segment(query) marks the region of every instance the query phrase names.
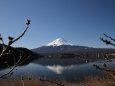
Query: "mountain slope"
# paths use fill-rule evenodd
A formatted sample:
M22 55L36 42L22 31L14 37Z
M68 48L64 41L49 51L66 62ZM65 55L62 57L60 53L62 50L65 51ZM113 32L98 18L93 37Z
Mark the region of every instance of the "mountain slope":
M84 52L82 51L88 51L94 49L94 48L82 46L75 45L68 42L60 38L57 39L43 46L42 46L31 50L38 53L54 53L67 52L82 52L80 51Z
M31 50L38 53L74 53L72 52L77 53L78 53L91 52L89 53L94 52L108 52L106 53L111 52L115 52L115 49L103 48L95 48L83 46L80 46L72 44L60 38L57 39L43 46L33 49Z
M18 47L16 48L9 46L7 52L6 51L7 54L2 55L0 59L0 70L2 70L9 67L10 65L10 67L15 65L13 64L15 63L16 65L16 61L17 62L21 63L18 65L22 66L20 65L24 65L28 64L34 60L42 57L43 56L39 54L31 51L32 50L26 49L28 48ZM3 48L2 44L0 44L0 53L1 53ZM8 65L4 64L5 61L6 63L7 61ZM29 58L27 57L30 56ZM9 51L10 49L10 53ZM20 58L21 56L21 60Z

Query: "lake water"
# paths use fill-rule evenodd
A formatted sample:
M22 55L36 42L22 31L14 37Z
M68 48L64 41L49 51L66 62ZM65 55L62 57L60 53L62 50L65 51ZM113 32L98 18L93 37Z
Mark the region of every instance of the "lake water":
M97 64L101 66L102 66L102 63L87 62L76 58L42 58L38 59L26 65L18 66L14 71L13 77L12 75L11 78L16 77L21 78L22 76L24 77L28 77L26 76L31 75L37 77L39 76L40 78L45 79L43 78L50 80L54 80L54 81L56 80L61 81L63 79L69 82L77 82L75 81L84 78L82 77L89 76L94 76L98 75L102 73L101 71L96 69L91 65L96 64ZM109 67L113 67L111 66L115 65L115 62L109 62L108 65ZM3 69L5 70L0 70L0 74L1 74L9 70L10 69Z

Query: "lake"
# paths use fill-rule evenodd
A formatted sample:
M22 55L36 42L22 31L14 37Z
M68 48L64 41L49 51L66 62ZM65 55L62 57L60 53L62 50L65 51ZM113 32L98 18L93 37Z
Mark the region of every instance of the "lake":
M57 81L55 80L61 81L63 79L69 82L76 82L76 80L78 80L82 79L86 76L96 76L102 74L102 71L99 70L94 68L92 65L95 64L97 64L101 66L102 68L102 63L87 62L79 59L77 58L47 58L45 57L37 59L32 62L31 62L28 64L19 66L15 69L14 69L13 73L14 72L13 76L12 76L9 78L19 77L17 78L26 77L30 75L37 77L39 76L40 78L45 79L51 80L53 81ZM115 65L115 62L108 62L108 67L113 67L111 66ZM2 74L10 69L2 69L4 70L0 70L0 74ZM99 60L95 59L100 62L103 60L101 59L102 60L97 59Z

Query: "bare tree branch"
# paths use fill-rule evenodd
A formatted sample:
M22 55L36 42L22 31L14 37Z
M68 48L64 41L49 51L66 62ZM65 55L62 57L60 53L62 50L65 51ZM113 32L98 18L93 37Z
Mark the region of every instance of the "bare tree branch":
M27 20L26 27L26 28L22 34L18 37L15 39L13 38L15 37L10 37L9 35L8 39L9 39L8 45L5 45L2 37L1 38L1 33L0 35L0 39L2 43L3 49L0 55L0 59L3 55L8 54L12 54L14 59L14 64L15 62L14 66L10 69L11 70L6 73L1 75L0 74L0 78L3 78L8 76L9 75L10 76L13 72L12 71L19 65L26 61L31 55L28 56L25 60L21 61L22 58L21 53L17 62L16 61L14 54L13 55L12 51L9 51L7 54L6 51L7 51L9 46L13 43L20 39L26 32L29 27L30 21L31 20Z
M104 36L108 38L109 38L115 42L115 39L114 39L111 37L103 33Z

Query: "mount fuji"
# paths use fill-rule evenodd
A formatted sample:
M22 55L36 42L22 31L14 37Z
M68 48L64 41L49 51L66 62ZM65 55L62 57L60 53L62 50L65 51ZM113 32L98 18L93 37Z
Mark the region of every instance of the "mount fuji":
M71 46L76 46L73 44L69 43L61 38L59 38L53 41L54 42L49 43L46 45L44 46L55 46L53 47L58 46L66 45Z
M75 45L70 43L66 41L61 38L59 38L43 46L42 46L31 50L38 53L58 53L62 52L60 53L65 52L70 52L77 51L77 52L82 50L83 51L84 50L91 49L93 48L88 47Z
M81 52L79 53L83 52L81 53L86 52L94 52L109 51L113 51L113 49L103 48L95 48L83 46L75 45L70 43L66 41L61 38L59 38L43 46L33 49L32 50L33 52L42 53L71 53L76 52L74 53Z

